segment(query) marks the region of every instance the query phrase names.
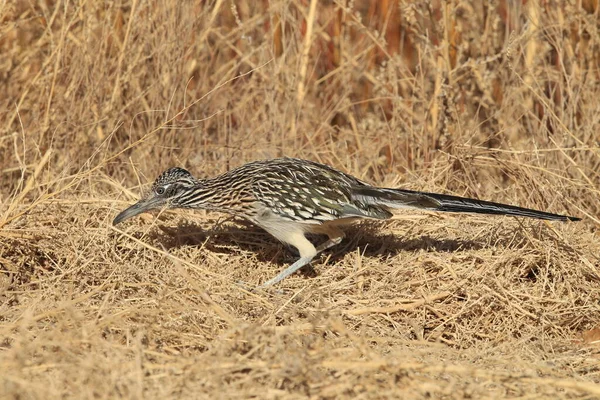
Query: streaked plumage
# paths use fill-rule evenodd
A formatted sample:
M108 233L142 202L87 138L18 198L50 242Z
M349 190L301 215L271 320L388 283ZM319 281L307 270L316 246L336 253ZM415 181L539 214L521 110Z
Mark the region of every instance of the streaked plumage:
M400 189L378 188L328 166L305 160L289 158L275 159L251 162L214 178L196 179L183 168L169 168L157 178L146 197L122 212L112 221L115 225L128 218L149 210L163 207L174 208L197 208L224 212L248 219L268 232L281 241L297 248L301 258L278 275L261 286L265 287L277 283L311 261L320 252L341 242L345 235L339 226L361 218L386 219L393 215L391 209L399 208L521 216L557 221L580 220L577 218L507 205L453 196ZM326 234L330 239L316 247L305 238L306 233Z

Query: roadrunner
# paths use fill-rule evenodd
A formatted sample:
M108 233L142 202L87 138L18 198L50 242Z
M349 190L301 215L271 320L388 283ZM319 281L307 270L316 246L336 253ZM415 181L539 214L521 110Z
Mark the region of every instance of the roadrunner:
M416 209L447 212L460 212L519 216L558 221L575 221L581 218L566 216L508 205L448 195L389 188L379 188L325 165L305 160L289 158L275 159L251 162L214 178L196 179L186 169L172 168L165 171L157 178L148 194L138 202L120 213L113 221L113 225L146 211L161 208L194 208L224 212L247 219L260 227L282 242L296 248L301 256L298 260L260 287L266 287L277 283L311 262L318 253L340 243L345 236L340 226L362 218L377 219L388 219L393 215L390 209ZM329 239L315 247L304 235L309 234L325 234Z

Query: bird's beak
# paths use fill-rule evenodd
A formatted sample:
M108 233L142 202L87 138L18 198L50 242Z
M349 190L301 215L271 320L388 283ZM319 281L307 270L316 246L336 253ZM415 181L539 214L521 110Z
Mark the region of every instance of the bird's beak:
M163 201L162 199L154 197L155 198L143 199L119 213L113 221L113 225L116 225L125 220L152 209L158 208L162 205Z

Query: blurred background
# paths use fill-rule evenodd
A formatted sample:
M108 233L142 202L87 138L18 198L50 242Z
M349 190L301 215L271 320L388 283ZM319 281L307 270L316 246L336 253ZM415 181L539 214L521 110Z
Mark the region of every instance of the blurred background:
M254 159L293 155L326 163L378 184L398 185L506 200L578 215L583 207L590 217L598 214L597 196L599 177L600 40L598 0L572 2L550 1L321 1L299 0L273 1L43 1L7 2L0 6L0 88L0 186L4 199L19 192L33 173L46 192L59 192L85 177L85 193L117 196L114 184L88 179L98 173L130 188L150 182L161 170L174 165L184 166L199 176L213 175Z

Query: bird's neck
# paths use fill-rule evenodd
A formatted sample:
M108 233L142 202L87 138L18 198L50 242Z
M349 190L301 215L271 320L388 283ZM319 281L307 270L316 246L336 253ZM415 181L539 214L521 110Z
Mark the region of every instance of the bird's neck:
M196 208L224 212L235 215L247 212L245 211L255 200L252 194L251 185L245 184L240 180L232 179L227 173L213 178L202 179L198 179L192 190L192 195L188 196L189 200L181 206L188 208Z

